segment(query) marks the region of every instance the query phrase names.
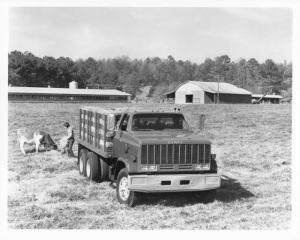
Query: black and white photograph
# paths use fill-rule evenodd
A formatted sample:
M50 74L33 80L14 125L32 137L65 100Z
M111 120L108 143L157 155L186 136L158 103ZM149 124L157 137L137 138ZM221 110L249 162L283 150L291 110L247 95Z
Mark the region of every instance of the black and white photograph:
M8 6L8 48L6 53L7 65L6 95L7 107L7 160L7 178L6 222L8 230L33 229L45 229L147 230L292 230L292 173L293 166L292 155L292 107L294 103L293 44L293 6L252 6L149 6Z

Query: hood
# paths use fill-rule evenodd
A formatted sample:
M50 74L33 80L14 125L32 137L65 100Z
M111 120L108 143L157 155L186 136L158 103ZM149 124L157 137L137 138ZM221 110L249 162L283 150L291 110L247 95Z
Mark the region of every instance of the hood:
M205 136L193 133L194 132L186 131L141 131L137 132L133 132L133 137L134 137L138 140L140 144L211 144L211 143Z

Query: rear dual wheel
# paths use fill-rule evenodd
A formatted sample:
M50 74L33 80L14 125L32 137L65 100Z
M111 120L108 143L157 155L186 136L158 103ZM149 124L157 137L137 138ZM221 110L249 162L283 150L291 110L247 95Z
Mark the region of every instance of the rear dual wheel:
M108 180L108 176L109 170L108 164L101 158L98 157L98 155L92 152L88 152L86 149L82 149L80 152L79 156L78 165L80 175L86 176L90 181L102 182L103 181Z
M99 173L99 163L98 156L95 154L91 152L90 151L87 155L86 170L86 177L91 181L100 182L101 177Z
M79 174L85 176L86 176L86 167L87 157L88 151L85 149L81 149L79 154L78 163Z

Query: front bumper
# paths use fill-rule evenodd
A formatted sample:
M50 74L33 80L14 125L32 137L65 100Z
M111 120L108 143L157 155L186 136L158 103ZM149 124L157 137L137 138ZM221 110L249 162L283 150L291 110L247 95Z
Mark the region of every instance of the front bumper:
M171 192L194 191L201 191L215 189L220 187L221 183L220 175L216 174L173 174L171 175L167 174L165 175L129 175L129 188L131 191L146 192Z

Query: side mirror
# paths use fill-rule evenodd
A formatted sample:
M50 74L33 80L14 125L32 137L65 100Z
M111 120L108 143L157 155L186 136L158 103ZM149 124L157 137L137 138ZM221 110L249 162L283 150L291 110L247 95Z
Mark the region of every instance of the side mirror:
M115 131L109 131L106 133L106 137L109 138L113 138L115 135Z
M121 125L121 129L122 131L126 131L127 127L126 125Z
M127 127L127 121L126 120L122 122L120 126L120 128L122 131L126 131Z

